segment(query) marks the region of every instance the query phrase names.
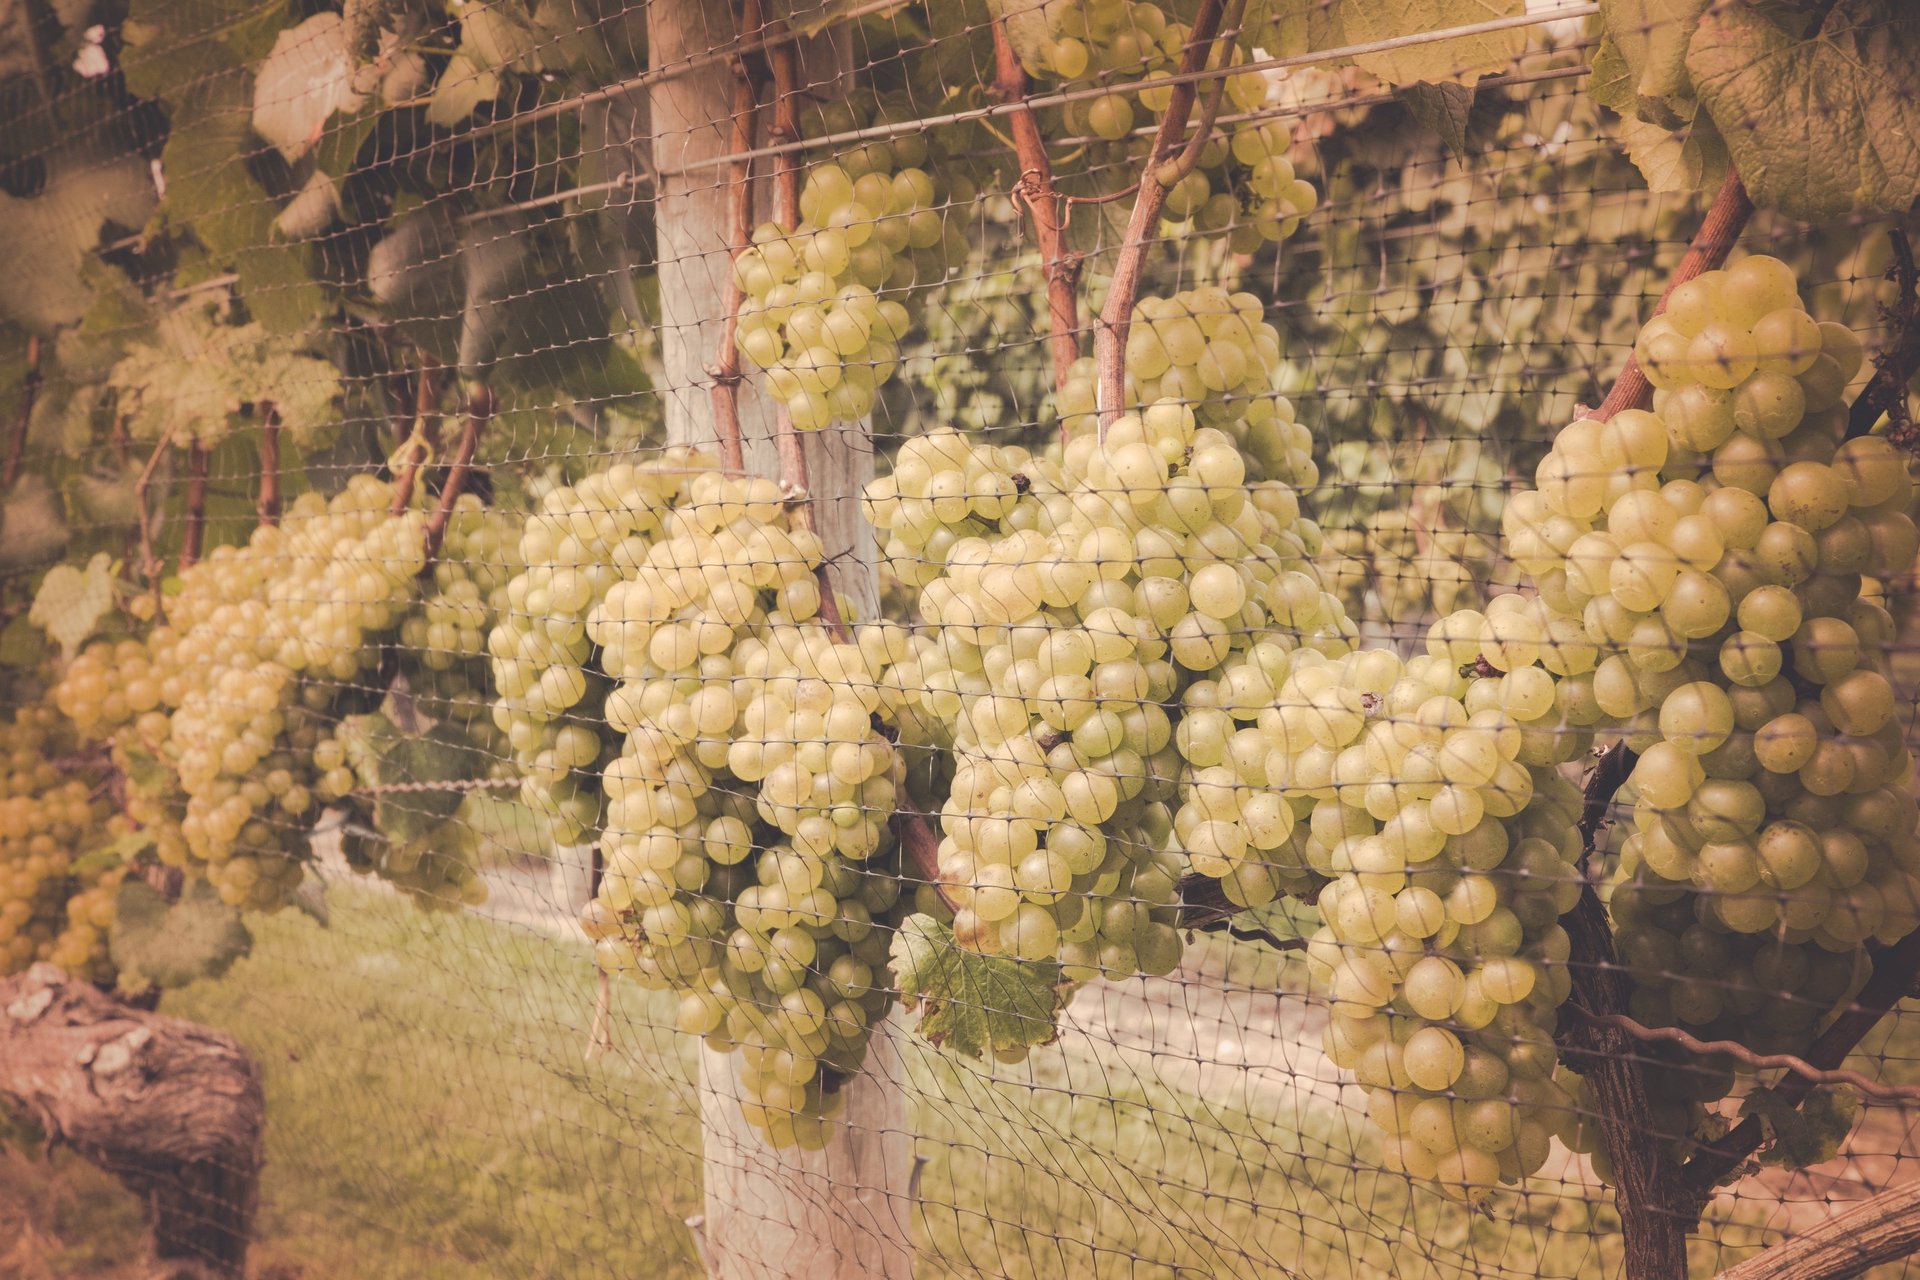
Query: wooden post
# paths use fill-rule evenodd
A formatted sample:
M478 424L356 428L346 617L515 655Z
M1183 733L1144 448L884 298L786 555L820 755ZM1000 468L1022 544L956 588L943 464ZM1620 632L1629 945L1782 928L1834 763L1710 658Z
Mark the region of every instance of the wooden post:
M865 1070L843 1086L844 1102L832 1141L823 1152L776 1151L763 1144L741 1115L736 1055L700 1051L700 1105L705 1161L706 1211L695 1229L710 1273L717 1280L878 1280L910 1274L911 1154L895 1017L876 1025ZM709 367L725 323L728 252L726 165L681 174L683 165L727 155L731 144L734 79L723 72L670 78L649 89L657 187L655 213L668 439L672 444L716 445ZM854 619L872 618L877 610L874 535L859 513L858 494L873 472L868 426L837 423L805 440L818 529ZM662 70L737 41L737 16L724 0L656 0L648 9L651 66ZM738 407L747 469L772 477L780 475L771 408L750 376L739 385ZM764 193L756 192L756 207L767 207Z

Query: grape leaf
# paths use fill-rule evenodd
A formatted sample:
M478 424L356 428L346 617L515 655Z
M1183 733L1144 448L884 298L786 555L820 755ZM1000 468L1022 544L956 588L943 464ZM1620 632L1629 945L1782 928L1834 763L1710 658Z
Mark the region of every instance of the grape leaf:
M1621 116L1619 135L1629 157L1654 193L1690 191L1718 185L1724 179L1728 162L1726 145L1710 116L1696 104L1689 104L1689 113L1679 128L1671 129L1643 121L1637 113L1640 105L1629 64L1610 38L1604 38L1593 59L1588 89L1597 103Z
M40 626L50 638L61 645L65 657L70 660L82 642L94 633L100 621L113 606L113 582L112 559L106 552L95 554L83 570L64 563L49 569L38 589L28 614L29 620Z
M130 878L123 882L117 896L116 917L109 938L109 951L116 968L138 974L162 989L184 986L203 977L221 977L238 958L249 955L253 941L237 909L221 901L215 888L204 880L189 880L176 903L171 903L142 879Z
M432 92L426 114L429 122L448 129L465 120L480 104L494 100L499 95L501 82L499 74L486 66L474 55L463 48L448 60Z
M529 65L536 55L540 43L529 25L518 16L507 12L502 5L470 6L460 15L461 48L478 66L491 70L522 69Z
M1693 87L1685 63L1689 41L1711 0L1600 0L1604 30L1628 68L1634 118L1672 131L1682 128L1694 116Z
M296 241L314 238L323 233L338 221L341 210L338 182L327 173L316 169L293 199L276 216L273 225L275 233L283 239Z
M48 175L39 193L21 199L0 192L0 258L7 266L0 274L0 320L12 320L33 332L45 334L82 318L94 299L83 267L106 221L133 228L146 223L157 199L150 172L137 155L105 158L78 149L57 151L47 159Z
M154 844L152 831L142 829L127 833L106 844L88 851L75 858L69 869L72 875L85 878L121 865L136 857Z
M1454 156L1464 162L1468 156L1467 129L1474 98L1474 88L1456 83L1430 83L1422 81L1396 88L1395 95L1417 121L1435 133Z
M891 945L891 967L903 1004L921 1011L916 1029L929 1042L978 1059L992 1052L1050 1043L1057 1035L1056 1020L1063 1003L1060 965L1052 961L1030 964L1002 957L977 955L959 948L950 929L924 913L905 918Z
M1029 68L1044 67L1051 38L1045 4L1034 0L989 0L988 8L994 19L1003 24L1009 43L1022 65Z
M1900 0L1840 0L1814 39L1802 39L1745 5L1720 5L1703 16L1688 49L1686 63L1701 101L1713 117L1755 203L1810 222L1828 221L1854 211L1903 211L1920 197L1920 50L1920 11Z
M353 62L347 48L346 30L339 13L322 12L279 34L268 57L260 65L253 85L252 128L290 161L300 158L318 142L327 121L337 112L354 113L363 101L352 85Z
M1345 44L1364 44L1485 22L1526 13L1526 0L1335 0L1327 6L1328 32ZM1353 57L1359 67L1399 86L1419 82L1472 81L1482 72L1506 67L1525 44L1524 30L1514 28L1477 35L1451 38Z
M1838 1085L1814 1087L1797 1108L1773 1089L1758 1089L1743 1101L1741 1114L1758 1116L1771 1144L1759 1157L1764 1165L1793 1170L1805 1168L1835 1158L1859 1114L1859 1099L1851 1089Z
M356 773L364 785L383 788L415 783L467 782L484 772L486 757L456 723L440 722L415 735L404 732L384 713L375 712L348 720L342 737ZM398 844L423 839L455 813L466 793L459 788L445 787L403 791L381 791L374 799L372 825L390 841Z

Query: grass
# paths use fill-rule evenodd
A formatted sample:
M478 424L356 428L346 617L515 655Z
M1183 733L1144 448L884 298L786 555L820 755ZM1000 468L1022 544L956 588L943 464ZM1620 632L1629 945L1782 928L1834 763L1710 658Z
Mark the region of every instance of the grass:
M335 890L332 928L289 914L256 922L256 951L225 979L169 995L166 1011L231 1029L263 1065L270 1130L254 1271L264 1280L352 1276L367 1280L701 1275L687 1218L701 1211L699 1139L691 1046L668 1030L671 1002L617 982L611 1020L620 1052L584 1059L595 986L587 949L468 915L425 915L391 897L350 886ZM1015 1068L965 1062L907 1039L904 1055L921 1171L916 1231L922 1277L1264 1277L1580 1277L1618 1274L1611 1199L1580 1182L1537 1181L1535 1194L1499 1196L1485 1214L1469 1214L1382 1172L1363 1117L1290 1083L1284 1068L1263 1074L1202 1067L1226 1041L1182 1048L1149 1029L1114 1026L1074 1033ZM131 1199L78 1163L41 1164L0 1158L0 1241L18 1237L11 1215L39 1242L32 1268L0 1256L0 1276L120 1280L141 1226ZM1208 939L1204 980L1181 992L1232 1040L1238 1022L1270 1007L1297 1019L1300 1004L1270 994L1291 981L1259 947L1227 951Z

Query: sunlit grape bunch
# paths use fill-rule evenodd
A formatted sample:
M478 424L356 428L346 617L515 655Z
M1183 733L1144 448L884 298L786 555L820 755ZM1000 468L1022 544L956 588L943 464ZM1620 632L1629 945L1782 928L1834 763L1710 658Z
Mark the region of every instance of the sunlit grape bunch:
M766 385L801 431L864 417L872 410L876 390L892 376L912 319L900 300L914 287L943 279L949 261L964 255L965 245L948 214L973 199L970 184L933 163L928 139L919 133L826 148L809 159L799 199L800 224L791 228L763 222L732 266L743 295L734 338L742 355L765 375ZM860 97L811 109L802 124L805 136L824 137L913 115L902 102Z
M1571 424L1540 466L1538 493L1518 495L1505 517L1511 549L1562 628L1577 617L1601 659L1562 700L1622 730L1640 760L1622 795L1635 803L1610 902L1621 952L1635 981L1631 1012L1649 1025L1681 1025L1706 1038L1733 1038L1763 1051L1792 1050L1864 979L1864 945L1896 941L1917 925L1920 863L1910 759L1882 659L1895 633L1886 609L1861 595L1862 577L1908 565L1917 545L1906 459L1880 437L1846 438L1842 391L1862 362L1859 341L1843 326L1817 322L1801 308L1790 268L1758 255L1676 287L1666 313L1642 330L1636 349L1656 390L1654 410ZM1661 1076L1667 1102L1710 1102L1731 1088L1731 1077L1674 1071Z
M523 798L553 822L557 840L597 839L606 863L600 891L583 922L604 967L680 995L678 1026L721 1049L742 1049L747 1118L776 1145L822 1145L834 1097L831 1081L859 1067L871 1023L885 1011L887 941L872 921L898 898L898 880L875 859L888 849L899 771L892 745L872 724L882 694L862 645L839 639L822 620L819 538L790 522L777 484L723 474L702 454L672 449L652 464L621 464L549 493L526 523L519 549L525 568L506 588L506 609L487 641L500 696L494 714L524 771Z
M1166 297L1143 296L1134 310L1125 352L1127 407L1139 407L1166 400L1188 405L1201 425L1225 432L1248 459L1256 477L1282 481L1297 489L1309 489L1318 477L1309 430L1297 420L1292 402L1277 392L1283 347L1278 330L1264 318L1264 307L1256 296L1204 285ZM1057 412L1070 434L1091 431L1096 417L1095 369L1091 359L1082 359L1057 397Z
M104 775L104 761L82 755L82 742L69 721L51 704L30 701L0 724L0 976L17 972L38 961L49 961L78 976L103 983L113 978L105 940L115 916L115 894L124 870L117 859L103 860L95 870L82 870L83 858L130 830L129 820L112 812L109 799L93 794Z
M885 679L890 699L909 715L941 725L955 768L941 816L940 871L962 947L1027 960L1058 958L1072 980L1168 971L1179 959L1177 883L1188 867L1175 827L1215 804L1212 790L1193 791L1192 757L1215 763L1221 721L1206 713L1225 704L1248 718L1273 695L1270 675L1249 653L1281 669L1301 650L1346 651L1352 626L1313 576L1292 490L1281 482L1251 482L1236 440L1177 402L1163 401L1114 421L1103 441L1090 433L1073 437L1054 462L934 434L904 453L901 470L869 487L869 508L897 551L929 551L920 605L929 630L910 639ZM1248 903L1271 902L1283 879L1264 859L1228 860L1216 869Z
M221 546L181 574L178 588L165 598L165 614L144 639L94 644L68 665L54 693L59 706L88 735L109 740L128 780L130 814L152 831L159 860L203 874L232 904L268 909L284 902L301 877L309 849L306 834L324 804L343 798L356 783L339 752L327 744L338 718L338 703L360 701L381 659L421 592L426 514L415 508L391 515L392 486L371 476L356 476L337 497L301 494L278 526L260 525L240 547ZM481 608L477 586L442 601L469 614L457 616L446 639L455 654L478 648L459 636L459 616L473 622ZM463 510L451 533L458 540L472 532L472 507Z

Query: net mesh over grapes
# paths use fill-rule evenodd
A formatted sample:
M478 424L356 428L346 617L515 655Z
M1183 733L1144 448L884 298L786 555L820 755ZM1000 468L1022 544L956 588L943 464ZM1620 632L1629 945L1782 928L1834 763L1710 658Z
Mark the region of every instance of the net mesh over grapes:
M1837 64L1913 69L1920 23L1877 0L1761 5L1050 0L488 0L0 2L0 744L0 978L42 961L235 1036L261 1068L268 1129L249 1273L263 1276L1611 1276L1629 1273L1627 1239L1683 1239L1684 1266L1711 1275L1913 1180L1920 1030L1901 1005L1920 971L1911 448L1905 396L1920 332L1897 163L1875 146L1913 122L1898 88L1795 94ZM0 1153L0 1276L131 1275L143 1248L138 1207L74 1159L40 1157L28 1125Z

